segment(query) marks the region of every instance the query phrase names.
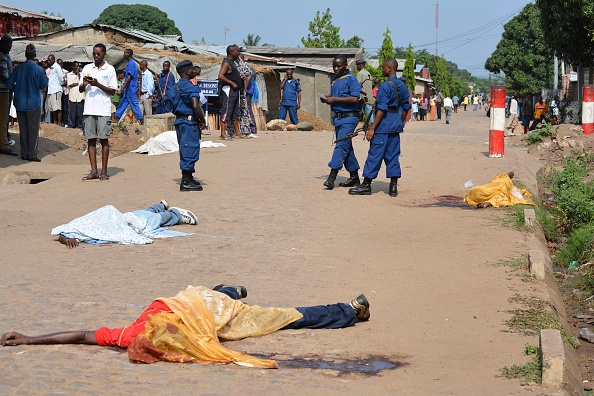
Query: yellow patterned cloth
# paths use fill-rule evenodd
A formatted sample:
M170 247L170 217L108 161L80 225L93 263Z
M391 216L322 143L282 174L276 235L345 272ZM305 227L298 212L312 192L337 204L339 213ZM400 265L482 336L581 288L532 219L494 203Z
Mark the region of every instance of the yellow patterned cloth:
M172 298L157 298L168 306L174 313L163 312L150 316L144 332L137 337L128 348L130 361L134 363L152 363L157 361L180 362L191 362L204 364L219 363L234 363L243 366L265 368L277 368L277 363L273 360L260 359L240 352L233 351L221 345L219 338L233 340L269 334L301 318L302 314L293 308L267 308L246 305L223 294L204 287L187 286L189 287Z
M527 190L519 189L515 186L510 178L507 174L502 173L498 175L487 184L471 188L465 196L464 201L469 204L475 206L481 202L487 202L491 203L493 207L500 207L509 206L517 204L535 205L531 201L521 198L523 196L530 197L531 195Z

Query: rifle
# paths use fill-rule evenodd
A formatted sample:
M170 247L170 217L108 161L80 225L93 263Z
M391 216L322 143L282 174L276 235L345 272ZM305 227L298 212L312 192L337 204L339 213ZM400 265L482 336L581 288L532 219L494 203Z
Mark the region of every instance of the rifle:
M153 73L153 74L155 78L157 87L161 97L163 101L166 101L166 99L161 87L159 79L159 75L157 73Z
M374 102L371 112L367 116L365 121L362 127L357 129L346 136L342 138L336 139L334 143L337 143L351 139L352 139L360 134L359 133L363 132L364 134L368 131L369 125L371 119L371 115L374 114L375 107L375 103Z

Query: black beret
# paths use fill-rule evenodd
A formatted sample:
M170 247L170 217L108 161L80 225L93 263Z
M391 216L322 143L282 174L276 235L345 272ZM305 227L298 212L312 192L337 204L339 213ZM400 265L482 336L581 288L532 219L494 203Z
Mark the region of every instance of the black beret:
M179 62L176 67L177 72L180 73L186 72L188 70L194 66L190 60L184 60L180 62Z
M356 65L363 64L365 64L365 60L361 59L355 61Z
M27 52L31 53L36 52L36 48L34 44L28 44L26 47L25 52Z

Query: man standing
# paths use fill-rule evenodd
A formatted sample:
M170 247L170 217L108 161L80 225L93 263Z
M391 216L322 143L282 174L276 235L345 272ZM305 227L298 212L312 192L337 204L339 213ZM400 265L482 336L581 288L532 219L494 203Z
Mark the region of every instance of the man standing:
M62 99L64 78L63 77L62 68L56 63L54 54L50 54L47 60L50 71L49 78L47 95L48 109L53 117L53 123L60 126L62 122Z
M300 108L301 96L301 88L299 79L293 79L293 69L287 69L283 81L279 84L279 88L282 92L282 98L280 105L278 119L285 120L288 111L291 123L295 125L298 124L298 114L297 110Z
M62 70L63 81L62 86L62 98L61 102L62 114L62 119L64 122L64 126L68 127L69 115L69 90L67 86L67 75L69 72L64 68L64 64L62 59L57 59L56 62L61 68Z
M343 138L354 131L359 121L358 103L361 92L361 86L357 80L347 68L347 60L346 55L336 55L333 61L333 65L334 75L331 79L331 92L330 96L320 96L321 103L329 104L334 113L333 124L335 128L336 140ZM351 176L341 186L346 187L350 187L359 185L360 181L358 176L359 164L355 156L351 138L346 140L336 143L331 160L328 165L331 169L328 177L324 184L330 190L334 188L334 183L339 171L344 166Z
M12 43L12 39L4 38L10 36L3 36L0 40L0 154L4 154L14 156L18 155L10 147L8 131L8 119L10 107L10 91L7 82L9 75L8 60L6 56L10 50Z
M452 97L453 107L453 112L456 113L457 113L457 111L459 103L459 99L457 95L454 95L453 99Z
M88 142L88 152L92 171L82 180L109 180L107 169L109 153L109 144L108 139L111 132L111 101L110 96L115 93L117 86L117 79L115 69L104 60L106 55L106 48L104 44L96 44L93 48L93 55L94 63L88 64L83 68L82 73L83 78L79 86L79 91L85 93L85 97L83 117L83 129L84 135ZM96 154L97 139L99 139L102 147L102 167L100 176L98 172Z
M170 71L170 61L164 61L162 71L158 78L159 90L160 91L155 93L158 95L157 99L156 114L163 114L172 112L171 103L167 99L168 92L172 89L174 89L175 84L176 84L174 75Z
M371 96L373 88L372 87L372 77L370 73L365 69L366 63L364 59L360 59L356 61L358 72L356 76L357 80L362 86L361 95L361 99L363 99L365 104L363 109L366 117L369 117L372 110Z
M176 118L174 125L176 130L179 147L180 167L182 173L182 177L180 185L180 191L202 191L203 189L199 182L192 177L195 172L195 163L199 160L200 146L200 139L201 129L205 128L206 122L199 102L200 96L200 89L189 81L194 78L196 73L191 61L184 60L175 67L180 77L175 89L170 89L167 98L170 102Z
M72 71L67 74L67 86L70 92L68 96L69 102L69 109L68 126L71 128L82 128L82 119L84 107L84 100L85 94L78 89L80 83L81 73L81 69L79 63L74 63Z
M220 94L221 108L220 129L221 139L228 139L226 129L228 122L232 121L236 139L241 137L239 121L240 117L240 94L244 89L242 80L236 62L240 54L240 47L234 44L227 47L227 57L223 59L220 71L218 77L219 81L222 86Z
M152 73L148 69L148 62L144 60L140 62L140 67L142 79L141 95L140 100L140 106L144 116L148 115L152 115L152 102L155 89L154 85L154 81Z
M515 95L511 97L509 108L510 116L510 120L508 125L506 129L509 130L511 129L511 133L513 136L518 119L518 109L517 94L513 94Z
M7 82L8 88L14 92L14 104L17 111L17 116L20 132L20 138L21 156L23 160L41 162L37 155L37 149L39 133L41 110L41 100L40 91L47 88L48 82L45 72L42 68L35 63L36 51L34 44L30 44L26 46L25 53L26 61L13 71Z
M441 120L441 109L443 101L443 96L439 88L435 97L435 98L437 114L437 120Z
M450 118L451 120L452 109L454 106L452 99L446 93L446 96L443 101L446 118L446 124L449 124Z
M115 113L115 119L117 123L129 105L137 120L142 126L143 122L143 116L139 106L139 101L140 95L138 83L138 69L133 58L133 51L127 48L124 52L124 58L127 62L125 73L125 80L121 88L118 92L119 95L122 95L122 99Z
M364 181L358 186L349 190L349 195L371 195L371 182L378 174L383 160L386 164L386 176L390 178L389 195L394 198L398 195L397 184L398 180L401 176L401 170L399 162L400 148L400 134L403 130L407 114L411 107L409 101L409 93L405 84L396 77L398 64L395 59L391 58L384 61L382 67L382 75L389 79L380 86L377 93L376 112L374 121L366 133L366 139L370 142L370 146L363 173Z

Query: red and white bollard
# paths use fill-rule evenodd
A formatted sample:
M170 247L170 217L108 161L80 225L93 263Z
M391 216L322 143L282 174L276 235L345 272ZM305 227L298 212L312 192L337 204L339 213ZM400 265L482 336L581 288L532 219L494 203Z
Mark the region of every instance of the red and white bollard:
M594 133L594 84L584 84L583 87L583 94L582 117L582 127L585 135L589 135Z
M494 158L502 158L504 155L504 142L505 120L506 86L491 86L491 96L490 119L489 144L489 157Z

